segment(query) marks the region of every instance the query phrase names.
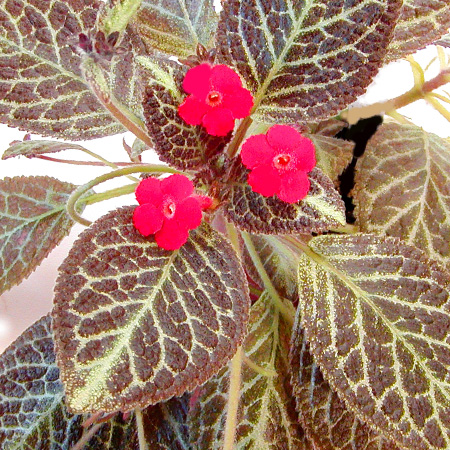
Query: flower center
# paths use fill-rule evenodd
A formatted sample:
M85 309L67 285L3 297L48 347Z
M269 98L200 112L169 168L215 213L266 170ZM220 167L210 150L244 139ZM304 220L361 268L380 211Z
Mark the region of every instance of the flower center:
M171 219L174 217L176 210L176 204L174 200L170 198L166 200L163 205L163 213L166 218Z
M273 160L273 161L275 168L280 169L286 169L291 161L291 156L287 154L279 154L281 155L277 155Z
M206 103L210 106L217 106L221 103L222 99L222 95L220 92L216 91L210 91L207 96L206 101Z

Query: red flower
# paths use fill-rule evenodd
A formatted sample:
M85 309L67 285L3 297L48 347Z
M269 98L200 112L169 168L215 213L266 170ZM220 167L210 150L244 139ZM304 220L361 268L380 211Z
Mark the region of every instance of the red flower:
M243 87L239 75L230 68L224 65L211 65L204 63L190 69L183 80L183 89L190 94L178 108L179 115L190 125L203 125L208 133L217 136L226 136L234 127L234 121L248 116L253 105L253 98L250 92Z
M134 210L133 221L135 226L140 233L145 236L155 234L156 243L161 247L167 250L175 250L179 248L187 241L190 229L198 228L202 219L202 209L207 209L211 204L211 198L195 195L193 183L186 176L176 174L161 180L154 178L147 178L141 181L136 190L136 199L140 205Z
M248 177L248 182L254 191L268 197L276 195L282 200L289 203L295 203L304 198L310 189L310 183L307 175L316 165L314 145L311 140L303 136L292 127L284 125L275 125L270 128L266 135L262 134L252 136L246 140L242 147L241 158L244 165L252 171Z

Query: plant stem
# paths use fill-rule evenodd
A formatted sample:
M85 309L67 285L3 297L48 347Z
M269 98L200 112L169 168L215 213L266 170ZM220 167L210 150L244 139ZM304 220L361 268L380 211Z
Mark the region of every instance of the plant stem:
M93 166L99 166L104 167L110 165L99 161L87 161L67 160L51 157L44 155L36 155L35 158L36 158L52 162L62 163L74 165ZM137 163L119 162L115 162L110 164L112 164L116 167L133 166Z
M237 417L240 396L241 382L241 374L243 355L242 347L239 347L231 362L230 373L229 395L228 396L226 419L224 434L224 439L223 450L234 450L234 443L236 435Z
M78 214L76 210L77 203L85 193L95 186L108 180L133 173L180 173L180 172L167 166L157 165L135 165L131 167L125 167L100 176L83 185L78 187L70 196L66 206L67 212L73 220L85 226L90 226L91 222L85 219Z
M104 192L92 194L92 195L85 197L82 200L84 204L89 205L121 196L129 194L134 192L137 186L137 183L130 184L113 189Z
M143 418L142 414L142 410L136 409L135 412L135 418L137 427L139 444L139 450L149 450L145 435L145 430Z
M425 96L425 100L437 110L446 120L450 122L450 113L444 106L440 104L438 100L432 96L434 94L430 94Z
M440 72L437 76L430 80L425 82L420 86L415 86L407 92L393 99L362 107L352 108L343 112L340 116L350 124L354 124L361 119L370 117L374 115L383 114L398 109L425 97L434 90L450 82L450 68L446 68Z
M90 428L89 430L86 430L78 441L71 449L72 450L82 450L85 446L104 424L105 423L98 423Z
M287 323L292 326L294 322L294 318L291 313L290 309L284 304L283 300L277 291L270 279L258 254L249 234L243 231L242 236L244 241L247 249L255 267L264 284L265 289L267 290L271 298L274 305L280 312Z
M228 157L232 158L236 155L239 149L241 143L248 129L252 123L251 116L245 118L239 126L231 142L228 147L227 151Z

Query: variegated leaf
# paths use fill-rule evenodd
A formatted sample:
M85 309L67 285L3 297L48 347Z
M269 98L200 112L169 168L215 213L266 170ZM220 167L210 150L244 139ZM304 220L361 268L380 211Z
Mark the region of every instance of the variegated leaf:
M0 357L0 445L3 450L68 450L78 441L84 432L82 416L75 416L67 412L64 403L64 393L63 386L59 379L59 371L55 361L50 316L45 316L25 331ZM119 448L126 450L137 450L137 438L133 418L126 422L117 416L105 423L94 438L92 438L84 448L88 450L115 450Z
M281 241L277 236L264 235L250 236L252 241L266 272L277 290L283 297L293 300L298 299L297 272L298 262L296 253ZM252 278L261 286L263 286L263 282L254 266L250 256L245 247L243 255L246 269Z
M44 140L26 140L22 141L16 141L6 149L2 156L3 160L19 156L24 156L28 158L32 158L38 155L49 153L55 153L61 151L70 149L79 150L83 150L83 148L79 145L67 142Z
M76 44L80 33L88 33L94 26L99 5L95 0L41 0L37 2L30 2L2 0L0 4L0 21L3 25L0 29L0 122L46 136L55 136L75 140L96 138L120 132L123 128L104 109L87 87L81 74L80 65L81 58L70 48L70 44ZM125 82L126 78L121 78L120 82Z
M449 449L450 442L450 274L440 265L426 256L422 251L395 238L368 235L338 236L327 235L312 239L309 244L311 249L299 263L299 295L301 302L298 313L313 355L331 386L359 418L397 442L399 446L415 450Z
M353 153L354 143L352 142L339 139L318 134L305 134L305 136L312 140L314 144L316 152L317 167L321 169L336 184L339 176L349 164L353 157Z
M397 237L424 250L432 257L439 260L450 268L450 142L413 125L403 125L392 123L382 125L369 142L363 157L359 159L356 167L355 186L353 193L355 205L355 215L362 231L379 233Z
M154 148L161 160L181 170L189 169L193 170L203 167L210 159L214 155L220 152L229 140L230 136L224 137L216 137L207 134L203 127L189 125L178 115L178 107L182 102L185 95L182 90L182 83L186 70L178 64L168 60L156 59L147 57L137 59L143 67L144 87L143 109L148 132L154 143Z
M244 362L241 369L241 388L239 399L235 444L233 448L252 450L270 449L303 450L309 449L302 428L298 425L294 403L289 383L288 364L289 339L290 329L281 319L276 309L271 305L268 294L264 293L250 311L249 333L243 345L246 357L261 368L259 373ZM230 367L225 367L202 387L200 396L193 408L189 411L188 418L191 440L194 448L200 450L207 449L222 450L227 409L229 399Z
M212 41L217 25L217 17L212 0L143 0L141 7L131 23L132 28L140 35L147 46L149 54L153 49L183 58L196 53L197 44L201 44L207 47L213 45Z
M402 2L398 0L386 0L336 1L316 0L296 1L228 0L224 5L219 24L217 36L219 59L224 63L235 67L254 94L256 118L262 121L311 121L328 118L342 110L364 92L382 63Z
M30 275L55 246L56 247L69 232L73 222L66 213L65 206L70 194L77 186L48 177L38 176L40 177L21 177L7 178L0 181L0 293L19 283Z
M318 449L323 450L398 450L397 446L391 441L387 440L382 434L375 431L359 420L351 410L347 409L344 403L323 377L309 350L309 346L304 339L304 334L298 322L294 326L294 330L291 343L290 358L292 375L291 379L297 407L302 425L307 435Z
M432 43L447 33L450 27L450 3L446 0L404 0L399 18L393 34L393 38L389 45L386 60L388 62L403 58Z
M324 121L313 123L307 123L307 127L308 133L315 134L328 137L334 137L341 131L348 126L349 123L333 118Z
M433 43L436 45L439 45L448 48L450 48L450 33L449 33L445 35L440 39Z
M244 230L256 233L270 234L323 232L333 227L345 225L346 221L344 204L339 194L334 188L332 181L316 167L309 175L311 186L309 193L305 198L297 203L291 204L282 201L275 197L265 197L253 191L246 181L248 172L242 171L237 181L231 184L229 188L222 193L225 200L224 211L227 218Z
M149 450L191 450L189 439L189 432L187 424L187 417L190 399L190 394L186 394L182 397L169 399L171 400L151 406L142 411L145 439Z
M132 220L134 207L125 207L110 213L98 220L79 237L60 269L60 275L57 281L54 312L56 345L61 377L65 385L68 405L73 412L127 410L160 402L191 390L211 377L232 357L245 335L249 304L248 289L244 273L236 254L228 242L206 224L192 231L187 243L178 250L171 252L159 248L152 237L146 239L135 229Z

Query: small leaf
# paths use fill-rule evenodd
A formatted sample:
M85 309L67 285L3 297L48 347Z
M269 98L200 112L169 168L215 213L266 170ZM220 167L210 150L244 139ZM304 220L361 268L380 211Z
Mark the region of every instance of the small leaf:
M251 308L250 315L249 333L245 340L243 348L247 357L261 368L260 372L244 363L242 368L235 445L236 449L258 450L270 448L292 450L309 450L303 431L298 424L291 390L288 379L287 359L289 348L290 329L280 318L279 313L272 305L267 294L263 294L255 305ZM225 367L201 388L199 399L188 414L188 418L191 440L195 449L222 449L229 393L230 369Z
M424 250L432 257L439 260L450 268L450 193L448 188L450 181L450 142L413 125L404 125L389 123L381 126L369 142L363 156L357 163L354 189L355 215L362 231L379 233L397 237Z
M65 211L65 205L71 193L77 186L48 177L38 176L40 177L21 177L7 178L0 181L0 293L9 289L29 276L50 252L68 234L73 223Z
M398 450L397 446L359 420L354 413L347 409L344 403L331 388L324 378L309 350L309 345L305 342L302 328L296 322L292 338L290 359L292 375L292 385L301 422L308 436L318 449L325 450Z
M421 0L404 0L402 9L390 43L386 57L386 62L390 62L399 59L403 58L432 43L447 33L450 26L450 3L445 0L428 0L424 2Z
M330 179L316 167L309 175L311 186L309 193L303 200L294 204L289 204L274 197L267 198L253 191L247 183L247 172L242 171L238 181L234 183L223 194L226 200L224 211L227 218L244 230L256 233L270 234L323 232L333 227L346 224L344 204L339 194L334 188Z
M332 137L325 136L318 134L305 134L305 136L312 140L314 144L316 152L317 167L321 169L324 173L336 183L338 178L351 161L353 157L353 152L354 144L355 143Z
M364 0L356 2L330 2L325 0L265 2L260 0L229 0L224 3L217 32L218 58L224 63L235 67L254 94L256 119L265 122L310 121L328 118L342 110L364 92L381 65L402 2L398 0Z
M450 449L450 385L449 381L450 343L450 274L421 251L394 238L365 235L345 236L327 235L310 240L310 257L304 256L299 264L299 296L301 301L296 322L301 321L314 358L332 387L358 417L398 442L399 446L415 450Z
M94 0L63 1L59 0L43 0L39 4L2 0L0 4L0 74L0 122L45 136L52 136L75 140L91 139L121 132L123 128L104 109L87 87L81 74L80 65L81 58L70 48L70 44L76 44L80 33L88 34L88 30L94 27L99 4Z
M220 152L231 137L217 137L208 135L202 126L193 127L187 124L178 114L178 106L182 103L184 96L181 86L186 70L176 63L169 61L158 60L147 58L139 58L139 61L147 71L146 76L152 75L145 83L143 107L148 132L154 143L155 150L162 161L166 162L181 170L191 169L192 170L200 168L210 161L211 156Z
M252 241L264 267L268 275L276 289L283 297L291 299L293 301L298 298L297 271L298 263L297 258L297 254L282 242L277 236L264 235L250 236ZM243 255L245 267L252 279L256 281L261 286L263 286L263 282L254 266L246 248Z
M137 232L132 221L134 207L126 207L107 214L82 233L61 267L55 290L55 335L61 377L65 385L68 407L75 412L115 411L147 406L190 391L216 373L233 355L245 335L249 304L248 289L243 269L231 245L206 224L192 231L186 244L173 253L157 247L153 237L145 238Z
M50 316L46 316L27 329L0 357L0 445L3 450L69 450L80 438L84 431L82 424L84 420L82 416L75 416L67 412L64 403L64 390L59 378L59 371L55 361ZM105 423L95 437L91 438L85 450L111 450L121 448L125 450L135 450L137 443L136 431L133 418L124 422L118 415Z
M55 153L61 151L70 149L79 150L85 149L79 145L67 142L63 142L46 140L25 140L23 141L16 141L3 153L2 158L4 160L15 157L24 156L28 158L32 158L38 155L49 153Z
M190 395L186 393L183 397L170 399L166 402L151 406L142 411L145 437L149 449L154 450L192 450L189 441L189 432L187 424L187 415L189 407Z
M136 33L141 36L147 47L147 53L157 50L179 57L186 57L196 53L197 45L201 44L206 47L211 46L213 36L217 26L217 17L212 0L143 0L141 7L131 24Z

